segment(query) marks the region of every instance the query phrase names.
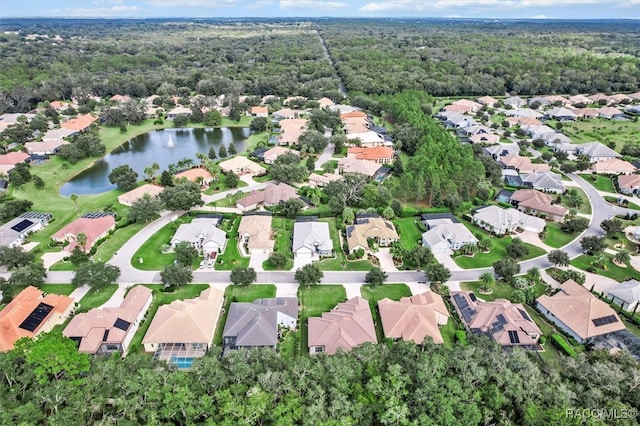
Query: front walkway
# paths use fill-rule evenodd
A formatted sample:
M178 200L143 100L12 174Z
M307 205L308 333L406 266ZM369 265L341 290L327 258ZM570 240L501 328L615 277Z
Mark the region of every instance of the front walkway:
M269 258L270 254L266 253L252 253L250 256L249 267L250 267L254 268L256 272L260 272L264 271L263 266L263 262L267 260Z
M430 290L430 288L429 284L424 283L410 282L406 283L406 284L409 288L411 291L412 295L415 295L424 293ZM450 282L447 282L447 286L449 286Z
M294 255L294 264L293 269L294 271L308 264L311 264L314 260L313 258L307 257L298 257ZM314 259L317 260L319 259Z
M71 292L69 296L70 298L74 299L74 302L78 303L91 289L92 288L87 285L83 285L83 286L78 287Z
M60 251L58 252L49 252L45 253L41 256L43 263L44 268L48 270L51 266L59 262L65 257L69 256L71 253L64 251Z
M522 241L544 249L549 252L555 249L543 243L540 239L538 233L530 231L526 231L519 233L515 236L519 237Z

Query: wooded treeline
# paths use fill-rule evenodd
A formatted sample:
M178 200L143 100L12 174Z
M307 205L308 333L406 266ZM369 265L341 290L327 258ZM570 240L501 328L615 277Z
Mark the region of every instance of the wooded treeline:
M553 425L606 424L601 420L567 415L568 408L617 409L619 425L636 424L634 417L623 418L624 412L640 406L640 373L637 363L625 355L613 357L598 351L580 355L577 359L563 358L559 370L546 370L532 354L518 350L506 351L486 339L474 339L471 346L456 345L453 350L427 342L422 348L410 342L362 346L347 354L297 358L294 363L281 357L273 350L236 351L221 360L215 351L195 362L192 371L181 371L153 362L149 356L133 354L125 358L90 358L77 354L74 342L60 336L46 336L42 340L19 345L17 350L0 354L0 424L127 425L145 424L288 425L478 425L482 424Z
M522 95L637 91L640 83L640 29L635 21L505 21L441 19L437 20L414 20L335 20L323 22L319 27L339 73L348 90L374 94L393 93L408 89L424 90L435 96L476 95L504 95L506 91Z

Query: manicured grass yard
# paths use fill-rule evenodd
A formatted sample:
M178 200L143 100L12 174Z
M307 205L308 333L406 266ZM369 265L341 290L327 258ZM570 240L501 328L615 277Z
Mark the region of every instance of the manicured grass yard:
M245 267L249 265L250 258L241 256L238 247L237 233L241 218L234 215L232 230L227 232L228 238L225 251L217 256L214 268L217 270L231 270L237 267Z
M327 312L334 308L337 304L346 300L346 289L341 285L321 285L308 288L300 287L298 291L298 297L301 308L299 316L300 344L300 354L308 354L308 330L307 319L310 317L320 317L323 312Z
M363 285L361 288L362 297L368 300L372 313L377 335L378 342L382 342L384 338L384 334L377 305L380 300L387 298L396 301L400 300L403 297L411 296L411 291L406 284L384 284L379 286Z
M508 284L497 280L493 287L493 291L490 295L481 294L478 290L482 285L478 280L473 282L464 282L460 284L463 291L472 291L480 299L487 301L493 301L497 299L505 299L509 300L516 288ZM534 292L537 297L545 293L545 286L541 283L537 283L534 287Z
M335 254L334 258L326 259L316 263L321 270L326 271L338 271L342 270L347 271L369 271L372 266L370 262L366 260L352 261L348 261L342 250L342 247L340 243L340 237L336 225L336 218L323 218L318 221L329 223L330 234L333 244Z
M159 306L171 303L176 300L192 299L198 296L203 291L210 287L208 284L190 284L177 289L171 292L163 292L163 285L159 284L144 284L144 286L152 289L152 301L143 321L142 321L129 346L129 351L133 353L144 351L140 343L147 331L149 326L159 307Z
M423 231L418 226L416 222L419 221L419 217L411 217L407 218L403 218L395 219L393 222L400 237L400 243L405 249L410 250L419 245Z
M255 284L246 287L242 287L231 285L226 288L225 293L225 297L224 310L221 314L217 325L214 340L214 344L220 346L222 343L222 334L231 302L252 302L257 299L264 298L271 298L276 296L276 286L269 284L268 285L262 284L259 285Z
M610 177L601 175L589 175L587 176L583 176L585 181L586 181L597 189L603 191L612 193L616 192L613 184Z
M561 196L562 205L567 208L572 209L570 208L576 208L577 212L585 214L592 214L591 206L589 200L587 196L581 188L571 187L565 194ZM567 193L571 191L575 191L580 198L582 202L579 208L575 207L570 200L570 196Z
M289 219L278 217L273 217L272 225L272 229L274 233L275 242L274 251L287 255L288 259L286 265L279 270L290 270L293 268L292 249L292 240L294 221L293 219ZM278 268L273 268L268 261L263 261L263 268L266 270L275 270Z
M229 188L224 179L224 175L220 175L218 181L214 182L206 189L202 192L206 195L212 195L221 192L231 190L231 191L236 190L239 188L248 186L246 182L239 180L237 186L234 188ZM216 206L221 207L229 205L223 204L225 200L221 200L217 202ZM229 206L235 206L235 199L231 205ZM213 203L208 204L212 205Z
M604 196L603 198L608 202L618 206L618 198L611 196ZM630 208L631 209L640 210L640 205L636 204L632 202L626 202L628 203L623 206Z
M630 266L623 268L616 265L611 261L606 264L607 269L596 268L596 273L603 276L608 277L617 281L620 282L631 279L635 279L640 280L640 273ZM571 261L571 265L582 270L586 270L593 265L590 264L594 261L594 257L585 254L577 257ZM611 260L613 256L609 255L605 255Z
M175 255L173 252L169 253L162 253L160 248L164 245L168 245L173 235L181 224L190 222L194 218L186 214L173 221L163 227L146 241L138 250L131 259L132 266L141 270L160 270L172 263L175 259ZM143 258L143 263L139 263L139 258Z
M112 284L98 290L91 289L79 302L79 308L75 311L78 313L86 312L92 309L100 306L107 302L115 292L118 288L118 284Z
M547 222L546 227L546 234L543 242L547 245L554 248L559 248L564 246L572 241L579 235L575 233L567 233L561 230L561 224L556 222Z
M513 237L507 236L500 238L492 237L493 244L492 244L490 252L486 253L480 252L475 253L473 257L463 255L457 256L453 258L457 265L465 269L472 269L492 266L494 262L503 259L507 257L506 247L511 243ZM529 252L525 257L519 260L525 260L544 255L547 252L541 248L528 243L523 244L529 248Z

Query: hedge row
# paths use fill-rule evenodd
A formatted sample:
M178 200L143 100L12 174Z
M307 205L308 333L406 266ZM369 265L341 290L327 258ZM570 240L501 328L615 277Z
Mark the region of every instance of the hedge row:
M554 345L563 351L567 355L573 358L577 357L577 354L573 347L566 341L562 335L555 333L550 336Z

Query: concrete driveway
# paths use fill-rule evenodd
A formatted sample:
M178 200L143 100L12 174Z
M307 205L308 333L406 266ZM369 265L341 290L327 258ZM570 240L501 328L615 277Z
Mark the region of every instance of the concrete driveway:
M263 266L263 262L267 260L268 259L270 255L267 253L252 253L250 257L249 267L253 268L258 272L264 271Z
M294 257L294 265L292 270L294 271L298 269L303 267L305 265L310 264L312 263L314 259L305 257Z
M276 297L297 297L297 293L299 285L296 283L276 283Z
M381 269L387 272L397 272L398 270L394 265L392 256L389 248L380 248L376 255L379 260Z

